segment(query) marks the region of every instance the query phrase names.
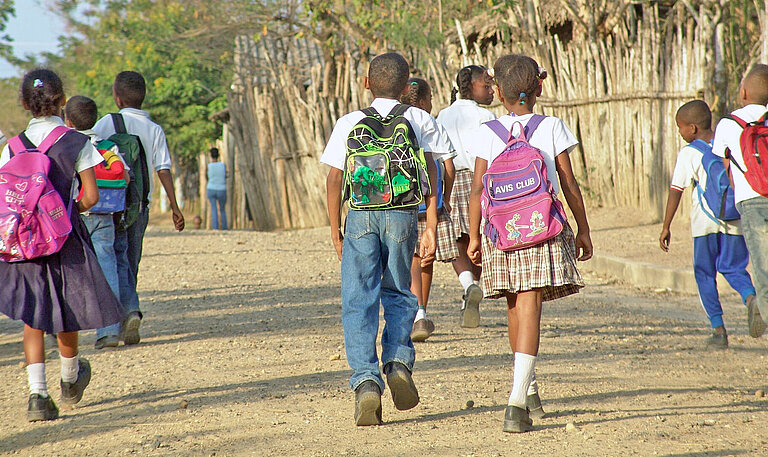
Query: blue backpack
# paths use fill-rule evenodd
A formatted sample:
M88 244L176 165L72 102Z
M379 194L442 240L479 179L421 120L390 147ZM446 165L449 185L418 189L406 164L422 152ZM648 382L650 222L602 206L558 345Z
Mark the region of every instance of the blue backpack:
M697 183L696 187L698 191L700 201L705 201L714 214L712 214L702 205L705 214L715 222L736 220L740 219L740 215L735 205L734 192L730 185L729 179L721 158L712 153L712 145L702 140L698 139L688 144L702 153L702 165L708 178L704 189Z
M436 194L437 198L437 210L441 209L443 206L443 175L442 166L439 161L435 160L437 172L436 174L437 178ZM420 214L426 213L426 205L423 201L419 206L418 210Z

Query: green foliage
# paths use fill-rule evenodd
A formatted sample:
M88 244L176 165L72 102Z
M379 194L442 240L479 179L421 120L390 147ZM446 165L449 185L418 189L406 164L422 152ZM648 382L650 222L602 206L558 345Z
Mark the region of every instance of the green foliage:
M13 57L12 52L12 38L5 33L6 24L9 18L15 15L14 2L13 0L0 0L0 57L4 58L8 60Z
M29 115L21 106L18 95L20 80L17 78L4 78L0 80L0 100L2 100L2 109L0 109L0 128L5 136L9 138L16 135L25 129L29 120Z

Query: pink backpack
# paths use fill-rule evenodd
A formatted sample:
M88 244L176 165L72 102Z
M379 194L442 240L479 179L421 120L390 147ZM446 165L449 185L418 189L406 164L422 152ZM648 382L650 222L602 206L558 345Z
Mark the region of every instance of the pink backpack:
M72 198L67 207L48 178L51 165L50 159L46 153L55 142L70 129L60 126L54 129L36 149L25 146L19 135L10 139L8 143L12 156L9 162L0 168L0 256L0 260L7 262L23 261L53 254L61 249L72 229L70 215Z
M484 188L481 198L482 215L485 221L484 233L499 250L508 251L522 249L538 244L555 237L561 232L566 222L566 217L562 205L557 198L547 174L547 168L540 150L530 145L527 140L546 117L541 115L533 115L524 129L520 123L521 136L517 138L513 135L514 126L508 132L498 119L484 123L506 143L505 149L490 165L483 177Z

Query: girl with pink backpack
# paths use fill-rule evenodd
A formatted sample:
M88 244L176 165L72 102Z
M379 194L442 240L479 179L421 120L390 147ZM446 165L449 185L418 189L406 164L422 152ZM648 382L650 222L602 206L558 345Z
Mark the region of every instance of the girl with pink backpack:
M470 195L470 240L467 253L474 264L482 264L482 282L485 298L506 298L508 314L508 336L514 356L514 375L503 427L504 432L522 432L533 430L531 417L538 418L544 415L535 377L535 365L539 344L542 302L577 293L584 284L576 266L576 260L588 260L592 255L592 244L582 195L573 174L569 154L578 143L572 132L557 117L534 115L532 111L547 73L531 58L521 55L505 55L497 60L493 68L498 97L509 113L480 127L466 148L475 158L475 172ZM567 221L558 196L561 189L579 228L575 237Z
M93 168L103 160L86 136L65 127L59 115L66 100L61 80L53 71L41 69L29 72L23 79L20 91L22 106L34 115L25 131L8 141L0 156L0 183L5 198L0 216L0 279L0 311L12 319L24 321L23 345L26 361L30 392L27 413L28 421L51 420L58 417L58 409L48 393L46 383L44 333L56 334L61 361L61 402L70 406L80 401L91 376L90 364L78 354L78 331L103 327L120 322L123 313L120 303L111 290L99 265L87 232L78 214L91 208L98 200L98 189ZM78 190L78 183L83 189L83 197L77 202L72 201Z

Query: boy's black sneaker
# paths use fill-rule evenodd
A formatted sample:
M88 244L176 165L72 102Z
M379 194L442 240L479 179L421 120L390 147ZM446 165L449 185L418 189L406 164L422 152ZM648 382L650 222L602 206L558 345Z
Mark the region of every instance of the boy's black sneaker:
M483 297L483 291L478 285L472 284L467 289L463 297L463 306L461 310L460 325L463 328L475 328L479 326L480 317L479 312L479 304Z
M87 359L81 358L80 357L79 362L78 377L74 383L60 381L61 389L61 399L62 403L70 406L79 402L82 398L84 390L90 382L91 376L91 368Z
M528 395L526 399L526 406L528 410L529 417L532 418L539 419L544 417L546 413L544 412L538 392L533 394Z
M750 295L746 301L748 316L749 335L754 338L759 338L765 331L767 327L755 302L755 295Z
M513 433L521 433L533 430L532 422L526 409L525 409L511 405L506 406L503 430L504 432Z
M728 348L728 339L726 334L713 333L711 336L706 339L706 347L709 349L720 350L724 350Z
M109 347L118 347L120 339L117 335L108 335L97 339L93 347L98 350Z
M28 405L27 418L29 422L49 420L58 419L59 411L55 404L50 396L43 397L41 394L32 394L29 396Z
M384 367L384 372L387 378L387 383L390 389L395 407L399 410L407 410L416 406L419 402L419 397L418 392L412 378L411 373L406 366L398 362L389 362Z
M371 380L366 380L358 386L355 392L355 421L357 426L361 426L382 425L382 419L381 392L379 385L375 382Z

